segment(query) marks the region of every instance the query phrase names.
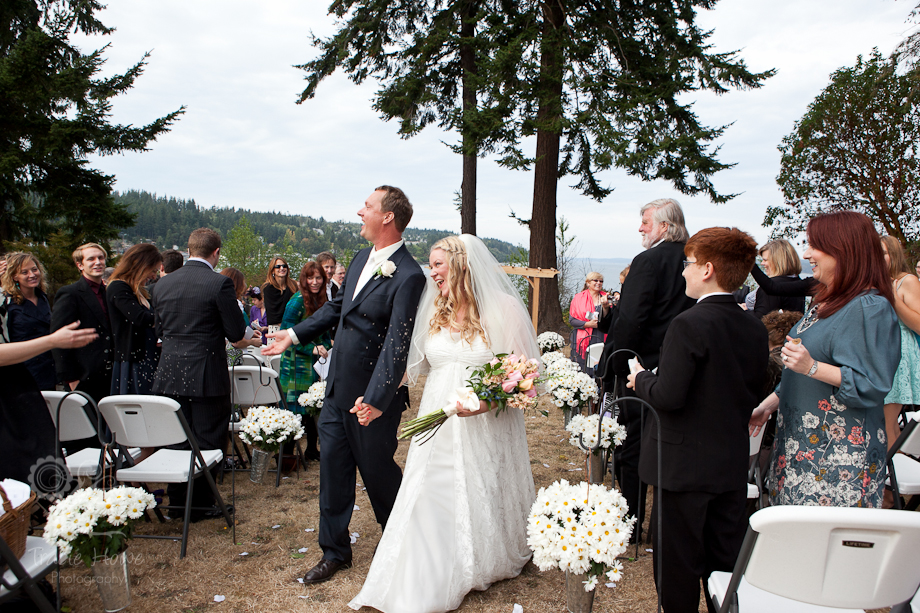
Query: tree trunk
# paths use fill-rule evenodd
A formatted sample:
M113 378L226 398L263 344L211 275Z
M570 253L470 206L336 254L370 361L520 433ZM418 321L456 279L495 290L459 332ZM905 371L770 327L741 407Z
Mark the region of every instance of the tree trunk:
M462 102L464 118L461 129L463 149L463 176L461 188L461 233L476 235L477 162L476 147L466 123L469 117L476 109L477 103L474 79L476 72L475 52L470 42L475 35L475 18L478 11L478 0L468 0L465 4L462 14L460 54L462 76Z
M555 239L558 173L558 159L560 147L560 123L563 86L562 80L564 59L559 38L564 19L562 0L554 0L543 4L544 21L541 45L541 69L539 85L540 97L537 119L538 128L534 172L534 188L532 214L530 224L530 267L555 268L557 264ZM539 333L546 330L565 331L559 300L558 279L540 279L539 304L535 305L538 315ZM531 305L533 293L531 289Z

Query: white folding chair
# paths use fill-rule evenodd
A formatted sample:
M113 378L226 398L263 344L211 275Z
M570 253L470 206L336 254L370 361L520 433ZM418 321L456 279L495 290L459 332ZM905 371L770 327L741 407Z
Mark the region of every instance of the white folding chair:
M98 437L97 425L92 422L86 412L85 407L91 400L80 392L42 391L42 395L57 429L59 442L64 442ZM67 455L65 461L69 472L75 477L90 477L94 485L99 485L104 474L104 470L112 465L112 460L117 458L114 451L107 458L102 448L95 447L83 449ZM137 448L124 449L133 461L141 455L141 450Z
M747 498L750 500L757 500L757 508L763 507L763 478L760 466L760 449L766 428L765 424L760 430L757 435L749 437L749 466L747 492Z
M772 506L754 513L733 573L713 572L707 586L719 613L739 612L826 613L832 611L858 612L892 606L892 613L905 610L920 585L920 514L904 511L875 509L805 506Z
M260 357L254 354L244 350L241 356L241 360L240 364L244 366L257 366L255 367L263 366L263 362Z
M268 362L268 366L273 370L280 373L282 356L280 355L276 355L274 356L270 356Z
M589 345L587 349L586 360L586 366L591 369L595 368L599 362L603 352L604 347L604 343L594 343L596 344Z
M186 483L187 487L180 558L186 554L192 499L196 478L203 475L212 492L229 528L233 527L232 519L218 491L210 470L223 460L223 450L201 450L191 431L177 401L165 397L141 395L117 395L104 398L99 403L100 412L112 431L116 442L126 446L145 447L163 447L188 443L192 450L159 449L152 455L132 467L116 469L115 476L116 481L131 483ZM146 538L158 538L175 539L169 536L137 535ZM170 505L162 508L181 508Z
M36 584L58 566L57 547L46 542L42 537L26 536L26 551L20 559L14 555L5 540L0 537L0 563L6 564L7 568L0 577L0 603L7 601L21 592L25 593L42 613L53 613L58 610L57 603L51 602Z
M278 377L278 371L262 366L236 366L230 368L231 386L231 402L236 406L237 410L230 424L231 438L240 430L240 420L243 408L250 408L254 406L263 406L278 405L287 408ZM279 450L277 461L276 487L280 486L281 474L281 465L284 457L283 450ZM294 444L298 450L298 466L304 462L303 457L299 444ZM232 451L235 458L239 456L235 438L232 442ZM247 458L251 461L248 450L243 446ZM232 471L236 467L234 462Z
M906 508L910 510L916 510L920 504L920 460L920 421L910 420L895 443L888 452L887 463L888 476L886 484L893 492L896 508L901 509L901 496L913 496Z
M246 408L263 405L276 405L283 402L278 381L278 371L266 367L261 364L230 366L231 388L231 402L237 406Z

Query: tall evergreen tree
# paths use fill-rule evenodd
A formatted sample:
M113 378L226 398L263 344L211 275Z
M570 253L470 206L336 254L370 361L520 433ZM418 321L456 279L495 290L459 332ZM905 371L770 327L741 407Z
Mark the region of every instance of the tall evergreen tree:
M147 55L124 73L100 79L104 48L85 55L68 40L72 32L101 36L112 32L95 17L103 7L97 0L4 0L0 5L0 242L28 237L35 241L47 240L55 228L62 228L74 243L89 240L104 242L116 236L118 229L132 224L133 216L111 198L114 178L88 166L89 154L108 155L130 151L143 151L178 118L183 108L142 127L110 123L111 99L129 90L142 71Z
M328 39L313 38L313 44L320 49L319 57L298 67L307 71L307 88L301 93L300 102L313 97L320 82L341 66L357 84L374 75L382 82L373 106L387 120L398 119L400 136L411 137L434 122L443 129L460 131L461 143L450 148L462 156L461 213L461 232L476 234L476 202L477 158L510 136L507 123L513 110L503 95L497 98L485 95L483 83L516 78L514 61L502 52L517 49L514 0L434 0L423 2L412 0L334 0L328 11L339 18L338 31Z
M517 40L521 41L517 103L519 132L507 144L501 163L513 168L534 169L534 189L531 221L530 266L546 268L556 266L555 238L558 178L572 174L580 179L573 187L599 202L613 190L599 184L596 174L616 166L644 180L666 179L684 194L705 194L715 202L725 202L733 196L718 193L710 180L714 173L732 166L719 161L710 145L726 128L702 126L686 98L689 93L706 89L722 95L730 88L756 88L774 72L751 73L735 53L713 53L706 41L712 32L702 31L695 22L697 9L713 9L716 0L619 0L611 3L588 0L532 0L521 3L521 13L532 18ZM538 316L546 328L560 328L563 321L555 279L542 285ZM529 160L520 148L520 137L536 135L536 155Z
M666 179L682 194L707 194L714 202L725 202L733 196L718 193L710 180L713 174L732 165L720 162L709 146L725 129L701 125L685 95L702 89L721 94L732 88L756 88L774 72L751 73L735 53L713 53L707 41L710 34L696 26L696 10L713 8L717 0L478 0L475 36L471 40L453 36L464 20L456 17L469 3L443 0L414 3L402 0L335 0L330 9L343 19L334 38L318 42L323 52L317 60L302 66L310 72L303 98L311 97L319 80L341 65L357 83L374 74L383 81L374 106L386 118L400 117L404 134L411 135L435 120L448 129L468 129L479 153L501 150L500 163L508 167L534 170L533 208L530 223L530 266L548 268L556 266L555 228L558 178L571 174L580 178L575 186L585 195L600 201L613 190L600 184L595 174L616 166L644 180ZM564 326L555 279L542 283L538 318L550 330ZM472 75L460 71L460 43L464 40L474 41L476 69ZM475 84L476 110L458 112L464 98L458 88L465 77ZM521 142L536 135L536 150L533 158L524 154ZM389 100L399 101L400 107L387 107ZM459 150L467 154L465 139Z

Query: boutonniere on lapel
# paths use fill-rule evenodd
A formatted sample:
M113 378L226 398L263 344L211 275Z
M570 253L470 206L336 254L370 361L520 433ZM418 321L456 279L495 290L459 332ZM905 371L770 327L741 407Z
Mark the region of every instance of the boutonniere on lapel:
M379 266L374 270L374 275L373 279L375 280L382 277L387 278L391 278L396 270L396 265L390 260L386 260Z

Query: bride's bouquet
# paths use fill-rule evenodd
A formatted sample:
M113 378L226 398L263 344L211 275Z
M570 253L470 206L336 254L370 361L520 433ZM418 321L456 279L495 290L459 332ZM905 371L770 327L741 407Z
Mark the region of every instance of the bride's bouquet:
M466 382L468 387L458 388L451 395L448 402L443 408L409 421L403 427L398 439L405 439L420 434L427 435L420 443L427 442L448 418L458 413L458 401L465 410L473 411L480 410L480 401L484 401L490 406L495 404L493 411L496 415L508 407L526 410L535 408L537 404L537 392L535 387L538 381L540 361L513 354L498 354L489 362L474 370Z

